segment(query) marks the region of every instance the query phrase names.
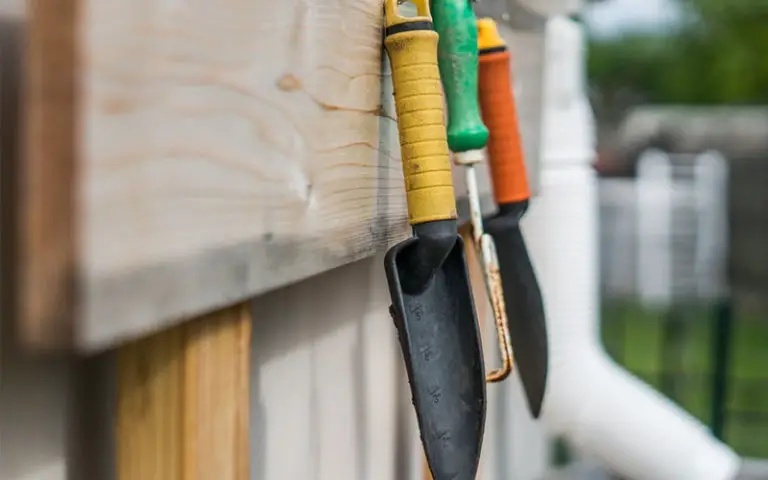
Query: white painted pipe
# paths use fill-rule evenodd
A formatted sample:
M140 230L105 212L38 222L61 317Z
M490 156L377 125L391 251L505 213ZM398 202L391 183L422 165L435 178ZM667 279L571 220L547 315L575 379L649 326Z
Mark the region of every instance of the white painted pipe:
M556 107L583 110L584 98L580 71L564 71L552 68L546 75L558 84L556 103L549 96L545 113L544 152L541 175L541 195L535 199L524 225L526 235L542 287L548 319L550 365L548 389L544 401L541 421L550 432L563 435L583 453L623 476L636 480L726 480L735 478L740 461L733 451L710 435L703 425L669 400L615 364L604 351L599 337L598 246L598 208L595 176L589 164L593 155L587 155L594 141L591 128L581 131L581 140L565 138L563 128L569 123L572 134L580 124L560 121ZM579 27L568 19L554 18L548 28L548 43L560 55L581 55L582 38ZM569 102L563 88L570 76L574 90ZM591 115L570 116L571 121L592 122ZM559 63L559 67L582 64L583 56L577 61ZM573 146L571 155L561 148L567 145ZM560 147L556 153L549 150L550 146Z

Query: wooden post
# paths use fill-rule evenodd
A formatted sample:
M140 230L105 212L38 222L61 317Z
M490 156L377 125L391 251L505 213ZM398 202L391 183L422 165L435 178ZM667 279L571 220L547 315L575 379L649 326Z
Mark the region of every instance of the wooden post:
M249 362L251 327L250 304L244 303L208 315L121 347L117 354L116 468L118 480L247 480L249 476Z

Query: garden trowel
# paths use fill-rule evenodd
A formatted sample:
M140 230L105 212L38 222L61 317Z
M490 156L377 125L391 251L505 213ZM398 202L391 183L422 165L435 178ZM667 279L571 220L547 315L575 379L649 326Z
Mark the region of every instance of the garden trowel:
M422 442L434 480L474 480L477 471L484 429L486 405L485 374L478 326L461 237L457 233L457 216L444 118L443 101L437 59L438 34L434 30L427 0L412 0L418 9L416 17L400 14L397 0L385 0L385 44L391 66L409 218L413 231L413 237L391 248L384 261L392 301L391 312L396 326L408 376Z

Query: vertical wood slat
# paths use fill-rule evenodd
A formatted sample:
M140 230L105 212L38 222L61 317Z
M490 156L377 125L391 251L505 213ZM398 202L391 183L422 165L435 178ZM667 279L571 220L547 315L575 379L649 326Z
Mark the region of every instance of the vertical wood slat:
M247 480L249 476L249 444L249 389L251 318L249 304L244 303L197 319L191 322L137 341L120 348L117 354L116 468L118 480Z
M254 311L258 313L258 321L254 326L252 349L251 431L252 473L254 479L271 480L313 479L318 480L405 480L407 476L396 473L396 447L399 374L402 365L394 327L388 312L390 301L383 266L382 254L331 271L254 299Z

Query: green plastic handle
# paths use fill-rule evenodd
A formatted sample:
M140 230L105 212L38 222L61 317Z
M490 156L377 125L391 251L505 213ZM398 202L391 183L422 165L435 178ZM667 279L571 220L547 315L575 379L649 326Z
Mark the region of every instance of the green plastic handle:
M438 47L438 64L446 99L448 114L447 136L449 148L456 153L485 148L489 133L482 121L479 108L478 97L478 40L477 21L469 0L431 0L431 12L435 29L439 36Z

